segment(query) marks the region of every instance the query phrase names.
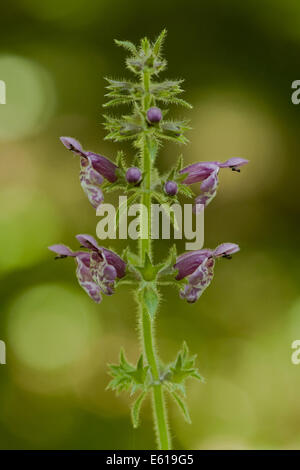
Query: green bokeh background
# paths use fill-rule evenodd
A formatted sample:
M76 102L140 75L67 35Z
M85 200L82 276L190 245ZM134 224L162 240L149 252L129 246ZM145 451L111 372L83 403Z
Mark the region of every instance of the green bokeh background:
M185 77L185 98L194 104L193 111L173 110L177 115L191 118L193 130L189 132L190 144L185 148L169 145L160 153L159 166L164 171L183 151L186 163L201 160L224 160L232 156L248 158L251 163L239 175L223 170L218 195L205 214L205 245L211 248L224 241L239 242L242 251L230 261L222 260L217 264L214 282L196 304L189 305L179 299L174 291L165 290L156 330L161 358L172 361L184 338L193 353L197 353L200 370L207 380L205 385L190 381L188 397L193 424L185 424L175 405L171 402L169 409L174 447L182 449L300 449L300 367L291 363L291 342L300 337L299 251L299 140L300 108L291 103L291 82L300 78L300 3L294 0L228 1L157 1L85 0L59 1L15 0L12 4L1 5L0 78L7 84L7 105L0 105L0 246L0 286L1 300L0 337L7 345L7 365L0 365L0 449L128 449L155 448L150 402L144 404L141 428L133 431L129 415L129 398L105 390L108 380L106 364L117 360L120 347L124 346L129 359L135 361L139 352L136 330L136 309L130 288L121 287L112 298L106 297L99 306L94 305L76 283L73 260L54 262L46 246L61 241L73 246L75 233L95 233L97 219L78 183L78 161L65 151L58 138L61 134L77 137L85 147L113 158L121 147L130 155L131 148L105 142L101 116L104 91L104 76L130 76L124 69L124 53L112 43L114 38L136 40L145 35L154 38L164 26L169 30L165 50L169 63L165 78ZM168 241L155 244L157 260L167 251ZM110 246L120 250L125 242L111 241Z

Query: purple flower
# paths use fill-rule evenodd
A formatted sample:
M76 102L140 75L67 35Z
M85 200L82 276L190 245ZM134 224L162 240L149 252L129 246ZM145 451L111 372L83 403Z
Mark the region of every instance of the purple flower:
M111 182L115 182L117 178L116 171L118 167L115 164L105 157L94 153L83 150L81 144L73 138L69 137L61 137L60 139L64 146L75 154L80 156L80 182L82 187L93 207L97 208L103 200L103 194L99 186L102 184L104 178Z
M167 181L164 186L164 189L167 195L172 196L176 195L178 191L178 186L176 182L174 181Z
M180 280L187 277L187 281L180 293L180 297L187 300L190 303L194 303L202 294L209 285L213 278L215 261L219 257L231 258L231 255L239 251L239 245L231 243L223 243L216 248L215 250L205 249L185 253L179 256L174 267L178 272L176 279Z
M240 167L248 163L248 160L236 157L234 157L222 163L217 161L209 162L201 162L193 164L182 169L179 173L188 173L183 183L186 184L191 184L201 182L200 190L203 192L195 199L196 209L198 204L202 204L206 207L216 195L218 184L218 175L220 168L230 168L234 171L240 171Z
M152 107L148 109L147 114L147 118L150 123L157 123L161 121L162 119L162 114L161 110L157 107Z
M116 278L121 278L125 276L126 264L117 254L109 250L99 246L94 238L89 235L77 235L76 237L83 247L88 249L88 251L74 251L62 244L53 245L48 248L57 254L57 258L74 257L77 264L76 274L78 281L81 286L94 301L98 303L102 300L101 294L110 295L114 294L114 287Z
M141 180L142 176L141 171L136 167L130 167L126 172L126 179L128 183L135 184L139 182Z

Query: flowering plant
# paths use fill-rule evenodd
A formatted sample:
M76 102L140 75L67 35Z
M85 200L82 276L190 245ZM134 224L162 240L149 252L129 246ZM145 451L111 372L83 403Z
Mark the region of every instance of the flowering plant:
M235 243L222 243L214 249L204 249L188 252L177 256L175 245L171 247L168 257L163 263L154 264L151 233L143 237L145 223L151 228L151 201L155 200L168 206L177 201L180 194L193 199L194 194L189 185L200 182L201 194L195 198L194 207L195 214L208 205L216 195L218 183L218 174L221 168L230 168L237 171L248 161L240 158L231 158L223 163L217 161L197 163L184 167L182 157L166 175L160 175L155 167L155 162L159 148L166 140L186 145L187 139L184 134L189 128L187 121L172 120L167 118L167 110L160 107L176 104L190 109L190 104L177 96L182 92L182 80L157 81L158 74L166 68L166 61L162 56L162 47L166 34L165 29L153 44L145 37L138 47L128 41L116 41L117 45L124 47L130 54L126 61L127 68L137 77L137 81L107 79L108 101L104 106L110 107L125 103L131 107L131 113L118 117L105 115L105 127L109 133L105 138L118 142L131 140L137 153L129 167L122 152L118 152L116 163L103 156L83 149L79 142L69 137L60 138L64 146L80 158L80 183L92 206L96 208L103 202L103 192L120 190L129 195L128 206L139 200L142 206L147 208L146 221L140 213L140 233L138 255L126 249L121 256L99 245L92 236L83 234L76 237L81 247L77 252L62 244L49 247L59 258L72 257L76 263L76 274L80 285L95 302L100 303L103 295L112 295L117 286L126 283L136 285L135 298L139 308L139 324L142 341L142 353L135 364L130 364L121 350L119 364L110 365L111 380L108 387L119 392L125 390L136 395L131 410L133 426L138 427L141 405L148 394L152 394L156 435L159 449L171 449L171 443L167 417L165 394L169 393L178 405L186 420L191 421L185 399L185 384L187 379L192 378L204 381L195 365L196 356L190 354L185 342L174 361L164 366L159 359L153 334L154 324L157 316L160 299L159 285L170 285L178 288L180 297L190 303L196 302L212 281L216 259L229 258L240 249Z

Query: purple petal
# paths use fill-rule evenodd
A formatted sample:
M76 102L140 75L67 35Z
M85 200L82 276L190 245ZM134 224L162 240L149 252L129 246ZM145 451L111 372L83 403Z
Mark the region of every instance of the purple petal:
M222 243L214 250L213 255L216 258L224 256L228 256L235 253L239 251L240 249L238 245L233 243Z
M78 251L76 255L76 258L80 258L81 262L88 268L90 267L90 252Z
M186 284L186 286L179 292L180 298L187 300L188 303L194 303L198 300L199 296L198 294L199 290L196 288L194 288L188 284Z
M100 288L101 291L106 295L112 295L114 292L114 282L116 275L116 270L111 265L111 269L107 262L107 260L103 257L101 253L94 251L90 255L90 271L93 279Z
M102 299L101 294L100 286L95 283L92 276L90 269L86 264L86 259L80 256L77 256L76 259L77 264L77 268L76 273L78 281L81 286L87 293L96 303L100 303Z
M107 265L104 269L103 273L105 278L110 281L111 281L115 280L117 276L117 272L113 265Z
M102 203L104 198L101 190L99 186L103 181L103 177L94 169L89 158L85 159L86 158L81 158L80 167L81 165L80 176L80 181L81 185L89 200L93 207L96 208Z
M85 154L80 143L75 139L71 137L60 137L60 139L63 144L67 149L72 151L77 154L83 156L85 156Z
M218 184L218 171L214 170L205 180L204 179L200 187L201 191L202 191L205 193L211 193L215 192Z
M200 283L202 283L206 278L208 274L209 270L213 269L214 267L215 262L213 258L209 257L205 259L202 262L194 272L188 277L188 281L191 285L196 286Z
M202 183L200 187L202 193L196 197L195 201L195 205L193 209L194 212L197 213L209 204L216 195L218 186L218 173L219 169L215 169Z
M94 169L110 182L113 182L117 180L116 169L117 171L118 166L116 165L110 160L105 157L92 152L87 152L87 154L86 154L91 162Z
M192 275L188 277L188 282L180 292L180 297L187 300L190 303L194 303L202 294L212 281L214 273L214 260L211 258L205 258Z
M48 247L49 250L61 256L67 256L74 257L76 256L76 252L73 252L70 248L63 244L55 244L53 245Z
M199 162L186 167L179 172L182 173L188 173L188 174L187 178L183 181L185 185L186 184L191 184L203 181L204 180L213 172L218 172L219 168L217 162Z
M82 246L91 250L99 252L103 257L103 254L108 264L114 267L117 273L117 278L121 278L125 276L126 267L126 263L114 252L105 248L99 246L97 242L93 236L86 234L77 234L76 238Z
M87 196L89 201L94 208L97 209L99 205L103 202L104 198L102 190L98 187L94 185L90 185L86 184L83 180L81 183L82 188Z
M101 249L98 244L94 237L88 234L80 234L76 235L76 238L83 247L93 250L100 251Z
M64 146L68 149L72 151L76 154L82 156L90 161L92 166L95 170L109 181L112 182L116 181L117 177L116 172L118 166L113 163L112 161L105 157L95 153L83 150L82 146L76 139L69 137L61 137L60 139Z
M113 266L116 270L118 279L119 278L121 278L125 276L126 266L126 264L117 254L110 250L103 248L103 252L108 263Z
M229 159L223 163L220 163L219 166L221 168L231 167L232 168L238 168L248 163L249 161L249 160L237 157L234 157Z
M176 277L177 280L183 279L185 277L193 273L203 261L209 257L213 254L212 250L204 249L203 250L199 250L185 253L181 255L177 258L176 264L174 266L175 269L178 269L178 273Z

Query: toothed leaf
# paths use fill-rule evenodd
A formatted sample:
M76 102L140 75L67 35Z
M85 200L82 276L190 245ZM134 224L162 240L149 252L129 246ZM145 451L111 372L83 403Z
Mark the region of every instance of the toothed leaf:
M133 404L131 408L131 416L134 429L135 427L136 429L139 425L139 418L140 414L141 406L143 402L146 397L147 393L146 391L145 391L140 394Z
M115 43L119 46L124 48L133 54L133 55L137 53L137 51L136 47L133 43L129 41L125 41L117 40L115 38Z
M191 420L187 405L185 402L184 398L181 397L177 392L173 391L170 392L173 398L179 407L186 421L190 424L191 424Z

